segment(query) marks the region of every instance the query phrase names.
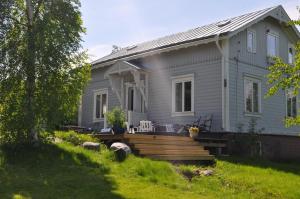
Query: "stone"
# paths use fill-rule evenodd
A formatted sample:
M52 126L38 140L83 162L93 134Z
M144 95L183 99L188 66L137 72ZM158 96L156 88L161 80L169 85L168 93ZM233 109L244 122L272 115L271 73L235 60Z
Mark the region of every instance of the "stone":
M119 142L117 142L113 143L110 147L110 149L114 151L117 159L119 161L124 161L128 155L132 152L129 146L123 143Z
M205 170L200 171L200 174L204 176L209 176L213 175L214 171L209 169Z
M83 148L93 150L99 151L100 149L100 143L90 142L85 142L82 144Z

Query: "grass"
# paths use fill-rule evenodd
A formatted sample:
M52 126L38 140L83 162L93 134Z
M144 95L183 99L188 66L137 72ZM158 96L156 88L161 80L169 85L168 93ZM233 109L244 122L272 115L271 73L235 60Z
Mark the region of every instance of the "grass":
M182 171L192 171L200 165L173 165L169 163L131 156L121 163L115 162L113 154L106 149L102 149L101 153L87 150L64 142L51 145L44 145L37 150L29 147L21 148L17 150L10 150L3 148L0 152L0 198L7 198L11 199L28 198L86 198L90 199L97 198L164 198L258 198L300 198L300 164L274 163L268 161L247 159L231 158L217 160L213 176L201 177L195 177L190 181L181 174Z

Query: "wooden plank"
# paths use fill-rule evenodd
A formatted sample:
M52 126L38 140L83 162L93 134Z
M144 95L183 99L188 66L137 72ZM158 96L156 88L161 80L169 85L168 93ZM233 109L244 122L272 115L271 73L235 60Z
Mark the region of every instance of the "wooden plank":
M155 144L134 144L134 147L138 149L162 149L160 150L165 149L179 149L183 150L196 149L204 149L204 147L199 145L183 146L174 145L164 144L159 145Z
M125 134L124 137L130 139L142 139L147 140L145 139L159 140L163 140L174 141L172 140L181 141L193 141L193 139L189 137L179 136L172 136L156 135L152 135L136 134Z
M169 145L186 146L201 146L198 142L194 142L178 141L174 141L170 142L166 140L141 140L133 139L135 140L129 139L128 138L128 143L133 144L146 144L163 145Z
M140 155L189 155L187 156L196 155L209 155L209 152L205 150L188 150L190 151L182 150L138 150Z
M185 156L173 155L150 155L152 156L147 156L147 157L158 160L213 160L214 158L214 156L210 155L203 155L189 156L183 155Z

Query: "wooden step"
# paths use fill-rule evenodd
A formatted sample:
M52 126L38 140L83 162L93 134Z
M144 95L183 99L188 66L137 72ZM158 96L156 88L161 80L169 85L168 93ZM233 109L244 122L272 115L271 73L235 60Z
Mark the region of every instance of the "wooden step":
M180 155L182 156L178 155L149 155L151 156L146 156L152 159L161 160L170 160L179 161L196 160L213 160L214 158L214 156L212 155L194 155L196 156L190 155Z
M160 140L177 141L195 141L192 138L184 136L172 136L156 135L152 135L136 134L124 134L124 138L131 139L135 139L150 140L148 139L153 140Z
M198 142L192 141L176 141L160 140L150 140L134 139L128 139L128 143L133 144L145 144L162 145L168 145L185 146L201 146Z
M209 152L205 150L138 150L139 154L142 155L209 155Z
M153 149L168 150L172 150L181 149L181 150L204 149L204 147L200 145L183 146L174 145L166 144L160 144L162 145L154 144L134 144L133 147L139 149Z

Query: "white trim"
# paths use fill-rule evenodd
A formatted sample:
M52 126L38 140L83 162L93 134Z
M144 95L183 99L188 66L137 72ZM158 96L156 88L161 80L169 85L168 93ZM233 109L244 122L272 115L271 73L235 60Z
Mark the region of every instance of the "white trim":
M247 51L250 53L256 53L257 40L256 37L256 31L253 29L249 29L251 28L247 29L247 42L246 40L247 46ZM248 45L249 45L249 41L248 38L250 32L252 35L252 42L251 40L252 44L252 49L250 49Z
M101 109L102 107L100 103L100 118L96 118L96 97L97 95L101 95L106 94L106 107L107 105L106 109L108 110L108 89L106 88L102 89L94 90L93 93L93 122L98 122L105 121L105 115L103 119L101 116ZM101 99L102 101L102 98Z
M225 131L230 131L230 125L229 106L229 85L230 81L229 76L229 40L227 39L222 41L223 59L223 63L222 61L223 67L223 72L224 74L222 84L223 82L224 96L222 99L224 98L224 103L223 101L224 109L224 126ZM226 80L226 86L225 88L224 82Z
M262 113L262 109L261 96L261 81L260 79L247 76L244 76L244 115L247 116L253 116L260 117ZM246 81L251 81L253 83L257 83L258 85L258 112L248 112L247 110L246 97ZM252 94L252 104L253 102L253 92ZM251 105L253 106L253 104ZM253 109L253 107L251 108ZM253 84L252 85L253 87Z
M172 83L172 89L171 93L172 109L171 115L172 117L183 116L193 116L194 114L194 89L195 91L194 82L194 74L189 74L185 75L173 76L171 77ZM182 112L175 112L175 97L176 99L175 84L177 83L184 83L185 82L191 82L191 111L184 111L184 84L183 84L182 89Z
M229 60L229 39L226 39L222 40L222 48L220 45L219 40L219 34L217 34L215 41L217 47L220 52L222 57L221 62L221 92L222 90L221 95L222 105L221 103L222 111L222 130L229 131L230 131L230 127L229 108ZM225 86L225 80L227 85Z

